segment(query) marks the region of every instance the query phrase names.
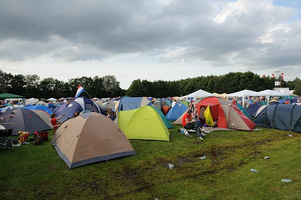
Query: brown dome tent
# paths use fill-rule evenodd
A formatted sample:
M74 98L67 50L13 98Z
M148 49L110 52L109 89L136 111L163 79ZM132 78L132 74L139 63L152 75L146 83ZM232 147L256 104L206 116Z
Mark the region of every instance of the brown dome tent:
M63 123L56 131L54 145L60 157L65 161L69 168L73 168L96 162L103 161L125 156L135 155L135 152L132 146L124 134L114 122L105 116L98 113L89 112L68 120Z

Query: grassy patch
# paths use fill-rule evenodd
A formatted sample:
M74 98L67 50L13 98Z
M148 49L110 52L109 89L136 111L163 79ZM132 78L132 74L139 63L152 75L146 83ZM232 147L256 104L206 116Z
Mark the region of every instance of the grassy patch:
M171 131L170 142L154 141L130 140L137 154L136 156L126 157L84 166L70 170L50 144L51 139L39 146L31 144L0 151L0 189L1 199L153 199L157 198L162 199L301 199L301 167L301 144L301 135L292 132L293 137L288 136L289 132L269 129L264 129L250 132L238 131L218 131L207 135L204 141L198 141L194 134L192 138L185 137L178 132L178 125ZM281 183L282 178L289 178L294 180L290 183ZM171 171L168 166L169 162L175 166ZM251 167L259 171L258 173L250 172ZM199 158L203 156L207 156L203 161ZM269 155L269 159L263 158Z

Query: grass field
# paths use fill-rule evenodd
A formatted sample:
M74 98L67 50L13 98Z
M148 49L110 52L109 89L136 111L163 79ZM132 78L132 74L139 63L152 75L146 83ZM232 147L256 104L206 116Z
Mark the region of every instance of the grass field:
M170 130L170 142L130 140L136 152L135 156L125 157L84 166L70 170L60 157L52 146L50 140L39 146L34 146L33 143L8 150L0 150L0 199L157 199L287 199L301 199L301 134L269 129L262 129L250 132L238 131L217 131L213 133L207 134L204 141L198 141L194 135L190 138L184 136L179 133L177 126ZM293 182L285 183L280 181L288 177ZM173 170L168 167L169 163L174 165ZM259 172L250 172L251 167ZM199 158L206 155L204 160ZM269 155L269 159L263 158ZM292 133L293 137L287 135Z

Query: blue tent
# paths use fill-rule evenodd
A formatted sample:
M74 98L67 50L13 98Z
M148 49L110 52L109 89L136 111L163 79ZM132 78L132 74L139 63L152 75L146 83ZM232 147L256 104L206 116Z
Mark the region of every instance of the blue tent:
M41 110L49 114L50 115L53 113L51 109L49 107L42 105L28 105L24 107L24 108L32 110Z
M64 104L53 109L53 113L55 113L57 117L61 116L63 114L61 114L64 109L68 106L68 103L64 103Z
M118 111L123 111L136 109L146 105L151 105L151 102L145 97L124 97L120 100L119 104Z
M301 107L295 104L296 105L288 104L276 104L274 105L268 105L263 111L254 121L255 124L259 126L276 129L288 131L301 132Z
M168 120L173 121L177 120L188 108L187 106L181 103L178 103L170 109L167 114L166 117Z
M251 104L246 108L246 110L249 115L249 116L254 117L254 113L255 115L257 111L262 105L260 102L256 102Z
M76 112L81 112L85 110L88 110L94 112L100 113L104 115L105 115L104 111L93 101L91 99L84 97L80 97L75 100L70 102L64 109L59 112L58 111L54 113L58 116L57 117L63 116L61 115L65 114L65 116L61 118L60 122L61 121L65 121L70 118L74 118L73 117ZM64 106L63 104L62 106Z

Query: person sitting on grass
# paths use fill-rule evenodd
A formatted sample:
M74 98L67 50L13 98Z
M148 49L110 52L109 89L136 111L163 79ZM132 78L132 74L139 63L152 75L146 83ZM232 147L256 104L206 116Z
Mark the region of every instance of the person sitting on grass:
M201 133L201 128L198 123L194 120L192 118L192 111L190 108L184 116L183 116L182 120L182 124L185 129L194 129L196 133L197 137L197 139L203 140L203 136L206 134ZM186 137L187 136L190 136L188 132L185 132Z

